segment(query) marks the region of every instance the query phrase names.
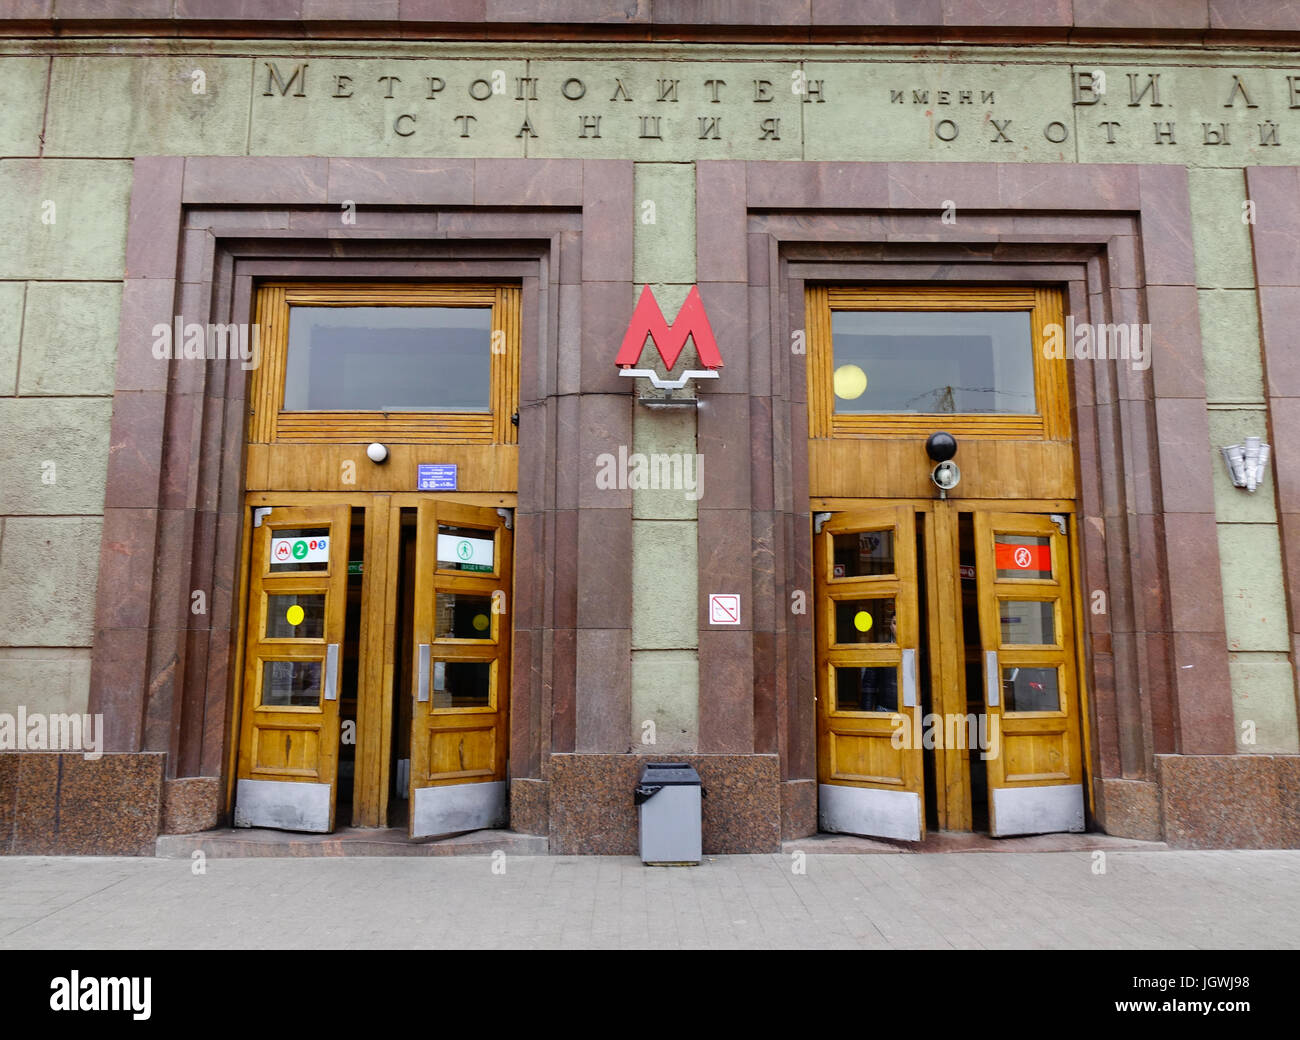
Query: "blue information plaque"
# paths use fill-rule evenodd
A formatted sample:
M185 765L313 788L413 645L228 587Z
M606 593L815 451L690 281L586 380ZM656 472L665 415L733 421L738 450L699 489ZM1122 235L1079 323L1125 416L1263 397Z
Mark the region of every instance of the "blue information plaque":
M417 483L417 491L454 491L458 489L458 464L418 464Z

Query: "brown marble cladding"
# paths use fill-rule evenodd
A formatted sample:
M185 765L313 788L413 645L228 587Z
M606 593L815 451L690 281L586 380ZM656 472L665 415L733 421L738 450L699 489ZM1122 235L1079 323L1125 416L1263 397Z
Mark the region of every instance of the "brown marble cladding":
M638 850L638 821L632 794L644 762L664 760L664 756L565 754L550 757L550 852L557 854L635 855ZM698 771L707 794L703 801L703 852L708 855L779 852L781 837L781 802L778 761L775 755L680 755L671 760L690 762Z
M1233 756L1156 756L1165 842L1180 848L1300 848L1300 756L1237 755Z
M242 520L246 372L239 365L159 365L148 353L152 324L180 309L189 320L248 320L258 277L520 277L529 314L521 391L518 577L525 582L512 695L515 776L544 773L552 749L623 747L629 701L630 573L609 563L628 559L631 504L626 492L595 496L580 478L595 465L558 467L556 459L588 457L630 441L631 389L618 379L605 345L632 301L633 164L625 161L207 157L135 159L104 538L92 671L91 710L105 712L109 752L166 751L169 775L202 778L224 773L230 759L230 667L239 608L234 591ZM345 195L373 206L377 225L340 237L331 205ZM209 589L209 614L195 617L186 607L190 588ZM175 825L191 811L176 805ZM411 240L393 240L399 227Z
M511 780L510 791L509 826L513 832L546 836L549 831L549 781L526 778L519 778Z
M17 801L19 768L21 757L20 753L7 752L0 754L0 854L6 854L10 852L14 830Z
M215 828L219 821L222 793L220 777L186 777L164 781L161 834L186 834Z
M0 835L8 834L8 840L0 844L0 852L18 855L116 855L153 856L160 823L164 756L156 753L106 754L94 761L72 753L8 752L0 755Z
M1094 785L1096 817L1105 834L1154 841L1161 840L1163 834L1160 816L1160 794L1158 786L1153 782L1098 778Z
M781 835L783 840L796 839L814 834L818 832L817 785L815 779L783 781L780 786L781 800Z
M804 327L803 280L1005 281L1065 284L1075 320L1152 323L1158 373L1124 366L1073 365L1076 443L1080 461L1079 524L1087 589L1106 591L1111 610L1087 619L1094 762L1101 775L1150 781L1156 752L1223 753L1232 749L1231 709L1215 540L1175 578L1168 562L1183 564L1187 539L1213 520L1209 460L1183 443L1207 437L1199 326L1185 315L1195 296L1187 176L1183 168L1124 165L1047 168L1030 164L868 163L751 163L703 161L697 164L697 241L700 281L716 284L744 282L749 289L749 340L767 338L767 348L749 352L750 436L764 456L751 466L749 509L773 514L752 529L752 591L776 609L753 606L755 683L770 683L782 656L789 670L786 700L777 713L777 736L785 777L813 775L812 688L806 677L812 651L803 618L788 615L789 594L809 581L808 482L803 370L788 348L789 330ZM951 231L951 243L935 238L931 211L934 197L957 199L971 218ZM701 580L728 577L704 522L708 501L701 503ZM707 688L702 633L701 703L720 695ZM752 695L757 719L772 697L766 688ZM733 476L717 490L724 496L744 493Z

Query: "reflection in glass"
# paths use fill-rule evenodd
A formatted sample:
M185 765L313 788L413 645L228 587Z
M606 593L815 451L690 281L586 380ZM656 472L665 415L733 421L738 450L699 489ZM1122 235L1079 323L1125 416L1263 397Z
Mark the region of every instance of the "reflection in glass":
M322 684L322 663L318 661L301 661L269 660L263 662L263 682L261 694L261 704L267 706L319 706Z
M997 579L1052 579L1051 540L1049 536L998 534L995 540L995 562Z
M1057 711L1060 705L1057 669L1053 668L1015 667L1004 667L1002 671L1004 698L1004 712Z
M898 670L896 666L870 666L866 667L835 667L835 711L892 712L898 709Z
M436 592L435 625L435 638L491 640L492 597L458 592L440 592Z
M835 613L836 625L835 644L863 643L895 643L897 624L894 598L884 598L841 600L835 601Z
M490 405L491 309L436 306L394 307L295 307L291 307L283 410L288 411L334 410L395 411L488 411Z
M1031 601L999 600L999 613L1001 629L1001 641L1003 645L1055 645L1054 601Z
M833 535L833 578L848 577L890 575L895 572L893 533L892 529L873 531L855 532Z
M267 595L266 639L324 639L325 603L325 594L290 594Z
M432 674L433 703L434 709L487 707L491 706L491 662L468 662L434 661Z
M833 369L836 374L835 411L840 414L917 413L990 413L1033 414L1036 410L1030 316L1029 311L836 311L832 313ZM847 377L859 369L865 378Z

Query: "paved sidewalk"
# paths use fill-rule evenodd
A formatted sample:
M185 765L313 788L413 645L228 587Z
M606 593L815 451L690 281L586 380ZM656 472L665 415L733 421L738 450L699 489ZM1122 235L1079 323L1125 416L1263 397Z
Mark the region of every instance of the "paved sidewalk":
M189 860L0 857L0 948L328 948L332 947L527 948L576 947L832 948L953 947L1299 948L1300 851L1117 851L904 855L807 855L802 866L792 853L710 858L698 868L646 868L632 857L488 856L411 858L206 859L206 874L195 875ZM1105 874L1093 872L1103 854Z

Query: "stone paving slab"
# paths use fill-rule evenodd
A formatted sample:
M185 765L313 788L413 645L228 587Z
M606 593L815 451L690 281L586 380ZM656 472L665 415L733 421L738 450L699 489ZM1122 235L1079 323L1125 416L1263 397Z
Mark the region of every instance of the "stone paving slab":
M381 858L205 859L198 875L194 861L135 858L0 858L0 948L590 948L1214 948L1300 948L1300 917L1293 908L1300 887L1300 851L1115 851L907 855L773 855L710 857L695 868L646 868L636 858L515 855Z

